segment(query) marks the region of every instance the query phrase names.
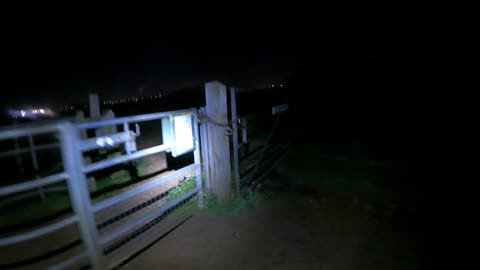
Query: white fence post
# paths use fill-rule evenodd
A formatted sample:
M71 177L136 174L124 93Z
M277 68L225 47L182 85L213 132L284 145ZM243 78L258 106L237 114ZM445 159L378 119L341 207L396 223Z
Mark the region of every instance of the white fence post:
M35 146L34 142L33 137L30 133L28 136L29 141L29 145L32 162L35 175L36 178L38 178L39 167L38 162L37 155L35 150ZM40 196L42 200L45 200L45 193L43 189L43 187L39 187L38 189Z
M228 115L226 86L217 81L206 83L205 88L206 103L207 135L207 148L208 162L207 166L209 166L211 189L219 201L224 201L230 198L231 190L231 167L230 160L229 137Z
M62 155L65 171L68 175L67 183L71 202L74 213L79 217L79 228L82 241L85 246L90 262L92 268L96 270L103 269L103 252L99 243L99 235L91 208L90 196L86 177L83 171L83 158L82 154L78 148L80 138L80 134L76 128L70 123L66 123L61 126L61 135Z
M198 200L198 206L199 208L203 208L203 188L202 171L201 152L200 146L199 127L198 114L197 110L194 110L193 121L194 144L195 148L194 153L194 161L198 166L195 170L197 187L201 188L198 192L197 196Z
M235 88L231 88L230 91L230 100L232 125L233 143L233 156L235 180L236 188L236 193L238 199L240 196L240 175L239 158L239 154L238 131L237 119L236 96L236 92Z
M211 176L209 168L209 159L208 148L209 150L208 143L208 136L207 123L203 121L200 125L200 130L201 148L202 160L204 173L205 175L205 189L207 192L211 192L211 181L210 183ZM205 107L201 107L199 111L200 115L204 115L206 114Z
M98 94L94 93L90 94L89 95L89 106L90 118L92 119L96 119L100 118L100 105L99 98Z
M93 120L99 120L101 119L100 106L99 98L98 94L94 93L90 94L89 95L89 105L90 119ZM95 134L98 138L98 136L103 136L103 130L99 128L100 129L95 129Z

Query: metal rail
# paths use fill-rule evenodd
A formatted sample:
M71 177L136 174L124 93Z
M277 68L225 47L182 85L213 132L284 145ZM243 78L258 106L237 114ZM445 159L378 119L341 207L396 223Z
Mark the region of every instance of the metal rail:
M168 210L184 200L189 197L200 191L200 187L197 187L185 193L171 201L154 210L140 218L136 220L130 222L110 233L105 235L100 238L100 242L102 245L106 245L114 240L119 238L135 228L164 213Z
M82 262L88 263L93 269L102 269L108 265L114 265L118 262L105 262L105 256L102 246L112 241L116 241L126 233L174 208L197 193L200 208L203 203L202 185L201 156L199 140L198 117L196 109L174 111L132 116L94 122L80 123L73 124L65 121L57 122L50 122L44 125L27 125L17 126L12 129L0 129L0 140L28 137L31 147L0 153L0 157L31 152L58 147L61 151L65 171L55 174L26 182L0 188L0 196L4 196L38 188L66 180L74 215L63 220L29 232L3 238L0 238L0 247L27 241L53 233L61 229L76 223L78 226L85 251L58 263L50 269L68 269ZM120 194L95 204L91 202L86 179L86 174L171 149L175 144L162 144L138 151L127 151L126 155L93 163L87 165L83 164L83 152L104 147L96 144L96 138L82 140L79 135L82 130L122 124L127 127L124 133L116 133L116 143L122 143L130 138L127 133L138 136L139 130L133 134L128 129L128 124L154 120L178 115L189 115L193 116L194 163L169 174L159 177ZM130 221L106 235L100 236L94 218L94 214L140 194L175 177L186 175L195 169L196 187L169 202L137 219ZM60 136L60 143L48 144L37 146L33 144L32 136L39 134L57 132ZM105 138L110 135L100 137Z
M124 123L141 122L157 120L166 117L179 115L186 114L193 114L194 109L185 109L183 110L179 110L175 111L165 112L146 114L134 116L130 116L111 119L92 122L80 123L76 124L77 129L92 129L102 127L104 126L119 125Z
M106 199L94 205L92 205L91 210L95 212L98 212L116 204L129 199L137 195L154 187L170 180L171 179L182 175L189 171L194 170L200 166L196 164L191 164L181 169L150 181L143 184L113 197Z
M89 173L110 167L137 159L165 151L171 148L171 145L160 145L141 150L129 155L125 155L110 159L105 160L90 164L84 167L83 172L85 173Z
M59 173L45 177L34 180L32 180L22 183L12 185L0 188L0 196L3 196L28 190L55 183L59 182L69 177L68 176L65 172L61 172L63 173Z
M79 221L77 216L73 216L63 220L47 226L29 232L14 236L4 238L0 238L0 247L10 245L16 243L22 242L43 236L63 228L72 224Z

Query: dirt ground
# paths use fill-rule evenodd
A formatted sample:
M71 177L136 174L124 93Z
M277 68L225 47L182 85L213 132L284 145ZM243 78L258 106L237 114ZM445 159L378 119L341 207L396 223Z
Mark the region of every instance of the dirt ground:
M254 203L251 208L236 214L206 213L198 213L182 225L142 253L129 261L119 269L346 269L422 269L419 257L421 245L410 241L414 239L412 230L393 223L394 207L379 207L355 197L321 194L303 194L287 190L273 191L264 186L263 199Z

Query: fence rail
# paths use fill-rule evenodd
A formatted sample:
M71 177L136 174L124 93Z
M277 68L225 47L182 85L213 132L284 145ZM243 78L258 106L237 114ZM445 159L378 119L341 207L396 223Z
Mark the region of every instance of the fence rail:
M45 150L50 149L54 149L60 147L60 144L56 143L52 143L52 144L39 145L26 148L22 148L20 149L7 151L0 153L0 158L8 157L9 156L16 155L20 154L27 153L33 150L34 151Z
M33 239L34 238L40 237L45 235L56 231L72 224L79 221L78 216L74 216L65 219L59 222L54 223L44 227L19 235L3 238L0 239L0 246L5 246Z
M79 231L85 251L70 257L54 265L50 269L67 269L82 262L88 263L93 269L102 269L106 266L115 266L121 261L105 261L106 256L105 251L107 246L119 240L130 232L150 220L163 215L184 201L196 195L200 206L203 199L202 193L201 164L199 144L198 118L196 109L174 111L132 116L99 121L73 124L65 121L32 126L24 125L15 127L11 129L0 129L0 140L14 139L55 132L60 135L61 143L38 146L32 145L28 147L0 153L1 157L57 147L61 149L63 162L65 171L40 178L0 188L0 196L7 196L63 181L67 182L70 200L73 208L73 215L62 220L26 233L0 238L0 247L9 246L49 235L74 224L78 224ZM117 195L96 203L92 204L87 184L86 174L166 151L175 146L175 142L155 146L137 151L130 149L123 155L89 164L83 164L83 152L112 146L109 144L100 144L102 140L109 139L116 142L125 143L136 136L140 135L138 125L135 132L128 130L128 124L170 118L185 115L191 115L193 126L192 135L194 143L194 162L178 170L151 180ZM95 214L119 203L127 202L139 194L173 179L187 175L193 169L197 178L195 188L170 201L132 220L128 220L120 226L104 234L100 235L94 218ZM118 138L108 138L116 134L108 134L87 139L82 139L80 133L84 130L107 127L114 125L124 125L124 132L116 133ZM128 254L120 257L125 258Z
M47 185L53 184L61 181L67 178L68 176L69 175L64 172L60 173L59 173L41 178L36 179L25 182L0 188L0 196L10 195L11 194L29 190L32 189Z
M166 175L155 179L115 196L104 200L96 204L92 205L92 211L97 212L107 208L123 201L131 198L156 186L160 185L165 182L171 179L185 174L187 172L199 168L199 164L191 164L181 169Z
M275 146L270 144L272 138L275 133L281 114L288 111L288 104L281 104L273 107L269 110L264 110L241 116L237 116L236 88L230 88L232 133L233 155L233 163L237 197L241 195L241 188L246 186L250 190L256 188L261 181L268 176L286 154L287 146ZM255 131L250 131L252 124L263 118L268 119L268 124L262 126ZM260 145L256 147L256 151L251 152L245 151L242 155L240 150L245 150L255 143ZM243 142L238 141L240 136Z

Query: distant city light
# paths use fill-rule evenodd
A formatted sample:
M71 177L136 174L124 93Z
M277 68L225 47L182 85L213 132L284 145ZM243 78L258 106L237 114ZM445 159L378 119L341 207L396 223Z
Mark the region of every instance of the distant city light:
M41 115L46 116L55 116L55 113L49 108L42 108L38 109L24 109L20 110L12 109L8 109L8 113L10 117L15 118L29 118L33 119L37 118Z

